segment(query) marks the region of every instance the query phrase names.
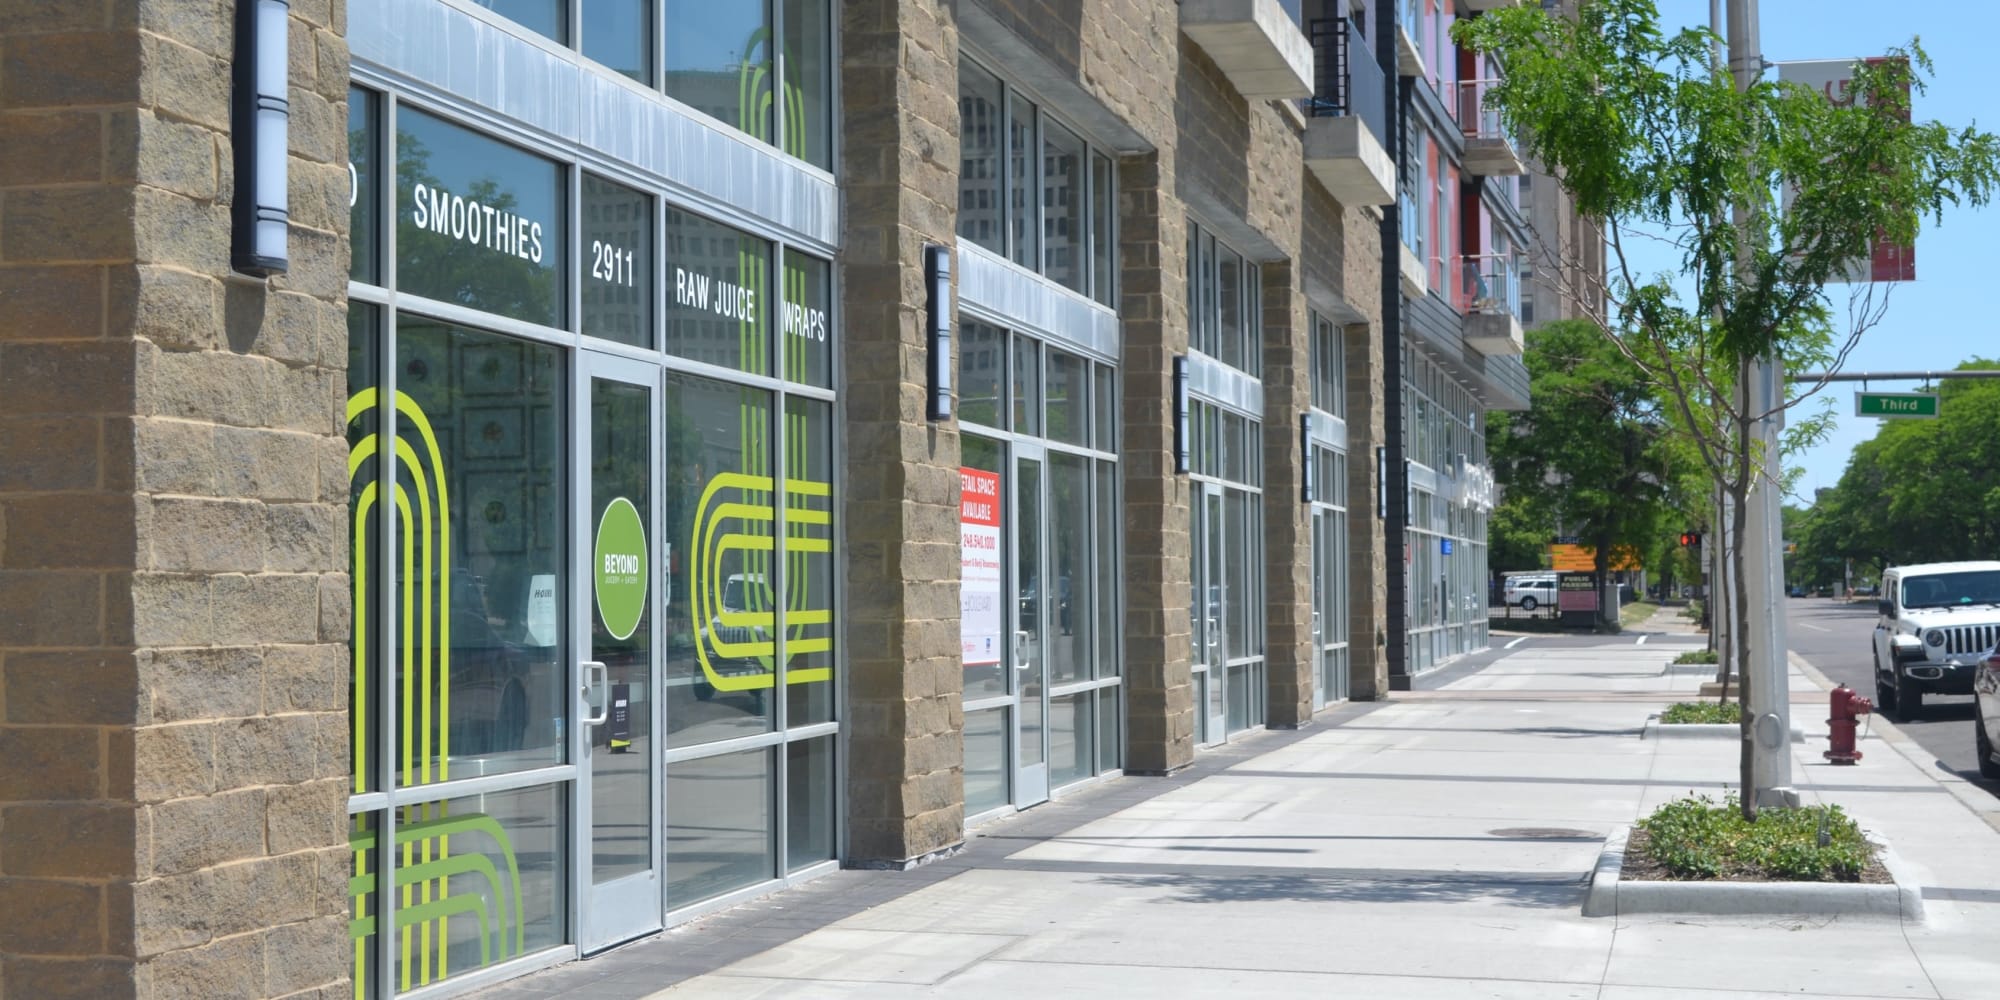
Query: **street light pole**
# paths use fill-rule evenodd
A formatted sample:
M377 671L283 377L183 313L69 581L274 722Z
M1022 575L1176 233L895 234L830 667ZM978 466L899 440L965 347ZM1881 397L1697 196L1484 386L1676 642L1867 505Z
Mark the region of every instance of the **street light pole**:
M1752 477L1742 518L1743 530L1734 542L1742 546L1744 569L1739 583L1749 611L1733 640L1748 647L1749 661L1744 678L1745 739L1751 744L1747 779L1758 808L1797 805L1798 796L1791 786L1789 693L1786 666L1787 636L1782 606L1782 582L1779 433L1782 429L1784 396L1782 362L1775 354L1745 363L1739 373L1738 402L1746 419L1757 414L1749 436ZM1730 0L1728 14L1729 65L1739 91L1749 90L1763 74L1757 0ZM1739 235L1739 279L1749 279L1751 263L1749 242L1753 208L1739 203L1732 213Z

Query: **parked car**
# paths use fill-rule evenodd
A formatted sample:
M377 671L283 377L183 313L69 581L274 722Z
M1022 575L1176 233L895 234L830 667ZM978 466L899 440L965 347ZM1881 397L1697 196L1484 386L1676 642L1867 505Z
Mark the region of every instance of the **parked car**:
M2000 759L1995 758L1995 744L2000 741L2000 640L1996 640L1996 645L1983 653L1974 672L1973 684L1975 697L1975 753L1981 777L2000 780Z
M2000 642L2000 562L1954 562L1895 567L1883 573L1873 645L1876 704L1892 710L1899 718L1910 720L1921 716L1924 694L1973 694L1975 670L1987 651Z
M1797 585L1789 587L1787 593L1789 598L1802 598L1808 595L1805 587Z
M1554 575L1541 576L1524 576L1507 579L1504 595L1505 604L1531 612L1542 606L1555 604L1557 581Z

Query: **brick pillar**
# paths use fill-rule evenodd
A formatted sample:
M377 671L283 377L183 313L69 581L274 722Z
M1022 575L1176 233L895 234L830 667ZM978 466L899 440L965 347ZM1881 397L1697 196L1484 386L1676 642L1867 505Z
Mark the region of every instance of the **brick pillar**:
M1126 772L1158 776L1189 765L1193 760L1195 710L1191 673L1189 480L1174 470L1175 436L1172 359L1188 350L1186 295L1186 218L1171 194L1174 178L1160 153L1124 159L1119 166L1123 411L1121 468L1124 478L1126 604L1125 688L1127 723Z
M928 336L922 252L925 243L952 244L957 197L957 30L945 5L917 0L860 0L842 5L843 168L846 208L844 268L845 612L848 659L848 857L857 866L906 865L962 843L964 834L962 671L959 642L959 442L955 424L926 421Z
M1267 724L1270 728L1294 729L1311 722L1316 658L1312 632L1313 592L1311 507L1303 502L1300 416L1311 406L1310 320L1295 260L1261 263L1263 342L1264 520Z
M1357 701L1381 700L1389 691L1386 639L1387 571L1383 523L1377 515L1378 475L1376 449L1385 444L1385 401L1381 323L1381 271L1383 260L1379 214L1369 209L1351 209L1346 218L1346 264L1350 302L1372 321L1343 327L1348 435L1349 441L1348 550L1350 650L1349 670L1350 698Z
M338 415L345 388L345 98L348 68L339 1L292 5L292 274L265 282L230 276L230 90L234 5L128 0L106 5L0 1L0 763L0 995L26 997L321 996L349 991L345 827L347 632L345 444Z

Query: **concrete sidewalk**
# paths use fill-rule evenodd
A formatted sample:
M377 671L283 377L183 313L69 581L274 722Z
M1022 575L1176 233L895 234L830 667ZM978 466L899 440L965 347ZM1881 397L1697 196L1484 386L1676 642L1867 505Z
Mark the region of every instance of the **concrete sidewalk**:
M1612 998L1830 996L1989 998L2000 994L2000 831L1990 820L2000 803L1976 788L1953 789L1886 724L1876 720L1857 768L1822 763L1825 706L1819 678L1794 661L1795 723L1809 738L1794 747L1796 785L1808 801L1837 802L1890 844L1923 887L1927 919L1804 917L1581 917L1586 882L1607 834L1690 789L1720 798L1736 772L1733 740L1641 740L1647 716L1691 693L1706 672L1668 666L1698 635L1658 634L1591 647L1528 640L1483 667L1379 705L1345 706L1302 733L1254 733L1174 778L1116 780L979 830L965 854L907 873L845 872L600 957L490 990L485 997L639 998L1176 997Z

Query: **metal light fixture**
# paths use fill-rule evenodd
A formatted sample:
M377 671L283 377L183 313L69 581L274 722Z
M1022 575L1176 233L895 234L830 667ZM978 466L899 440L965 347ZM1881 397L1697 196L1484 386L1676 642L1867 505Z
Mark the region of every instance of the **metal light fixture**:
M1190 467L1190 404L1188 359L1186 355L1175 356L1172 365L1172 379L1175 453L1174 466L1176 474L1186 474Z
M288 270L288 28L289 0L243 0L237 4L235 61L232 99L234 175L232 268L240 272L263 278Z
M1301 503L1311 504L1315 501L1317 466L1317 461L1312 444L1311 431L1311 413L1301 413L1299 423L1299 437L1302 461L1301 492Z
M1378 519L1387 521L1388 473L1387 447L1378 447L1374 450L1377 463L1377 497L1376 512Z
M951 327L953 312L950 252L948 247L936 244L927 244L924 249L924 263L927 287L926 316L929 345L929 393L928 416L932 421L947 420L953 416L953 387L951 361L952 346Z

